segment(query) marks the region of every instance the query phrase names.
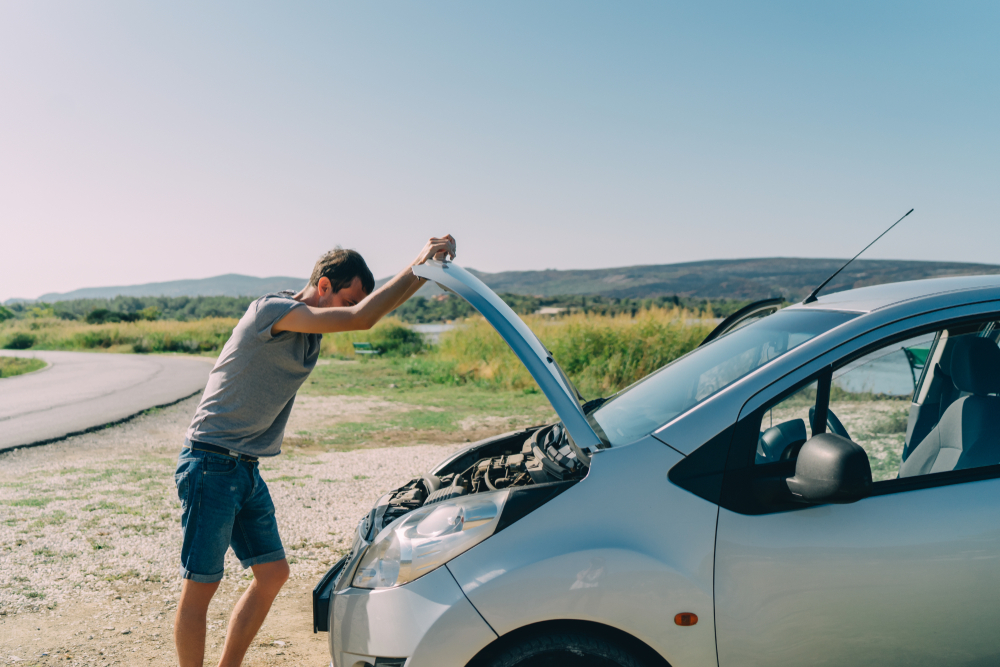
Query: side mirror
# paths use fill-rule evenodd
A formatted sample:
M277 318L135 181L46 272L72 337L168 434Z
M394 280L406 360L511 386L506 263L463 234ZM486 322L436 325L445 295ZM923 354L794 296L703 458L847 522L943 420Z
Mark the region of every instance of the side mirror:
M786 483L794 501L809 504L842 503L852 503L870 495L873 483L869 461L865 450L847 438L828 433L822 433L811 438L802 446L797 457L794 476L787 479Z

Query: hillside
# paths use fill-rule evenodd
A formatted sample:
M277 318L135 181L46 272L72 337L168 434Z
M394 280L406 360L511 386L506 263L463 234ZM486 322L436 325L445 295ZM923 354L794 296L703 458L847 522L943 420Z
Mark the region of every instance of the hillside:
M644 298L672 295L712 299L721 298L747 300L780 296L792 301L801 299L842 265L847 259L759 258L736 260L716 260L664 265L650 265L606 269L547 271L517 271L497 273L474 273L496 292L549 296L558 295L589 294L620 298ZM857 260L827 286L825 293L869 285L944 276L1000 273L1000 266L967 263L886 260Z
M277 277L261 278L237 274L227 274L209 278L140 284L141 285L82 288L67 293L51 293L40 296L36 301L53 302L81 299L112 298L116 296L132 296L136 297L155 296L175 297L186 296L258 296L269 292L291 289L299 290L307 283L307 278Z
M496 292L547 297L559 295L598 295L611 298L647 298L676 295L689 298L747 300L781 296L791 301L800 300L844 263L844 259L758 258L734 260L715 260L663 265L648 265L603 269L520 271L493 273L470 270ZM300 289L307 279L287 277L257 278L236 273L198 280L183 280L127 286L84 288L61 294L53 293L40 296L38 301L54 302L77 299L110 298L117 296L255 296L282 289ZM867 285L943 276L1000 273L999 265L897 260L857 260L826 288L826 293ZM425 297L440 293L438 288L428 284L418 294Z

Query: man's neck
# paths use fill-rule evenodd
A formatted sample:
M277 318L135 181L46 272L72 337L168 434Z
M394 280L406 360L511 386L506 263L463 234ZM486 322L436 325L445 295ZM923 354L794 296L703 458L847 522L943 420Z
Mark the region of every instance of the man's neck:
M292 297L294 300L302 302L309 306L314 307L318 306L319 293L317 287L313 285L308 285L303 289Z

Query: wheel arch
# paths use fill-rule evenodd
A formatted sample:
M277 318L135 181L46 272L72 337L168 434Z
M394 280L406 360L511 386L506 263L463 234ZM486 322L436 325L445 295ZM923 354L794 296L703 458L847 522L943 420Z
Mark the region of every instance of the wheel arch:
M491 656L510 646L534 636L547 634L572 632L583 633L593 636L598 636L618 644L649 667L671 667L669 663L656 651L646 643L632 635L618 628L597 622L571 619L559 619L538 622L517 628L499 637L479 651L466 667L484 667Z

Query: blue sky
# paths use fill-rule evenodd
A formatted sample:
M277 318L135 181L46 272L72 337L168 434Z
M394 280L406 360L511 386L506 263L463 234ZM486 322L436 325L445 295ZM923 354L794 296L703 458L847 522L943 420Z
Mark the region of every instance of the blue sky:
M204 277L226 273L306 276L319 253L338 243L361 250L378 276L392 274L413 257L427 236L451 231L460 241L459 262L483 270L601 267L757 256L849 257L912 206L916 212L868 253L872 257L1000 263L996 216L1000 175L1000 6L995 3L614 3L606 2L158 3L68 2L0 3L0 236L6 249L0 267L0 300L89 286Z

